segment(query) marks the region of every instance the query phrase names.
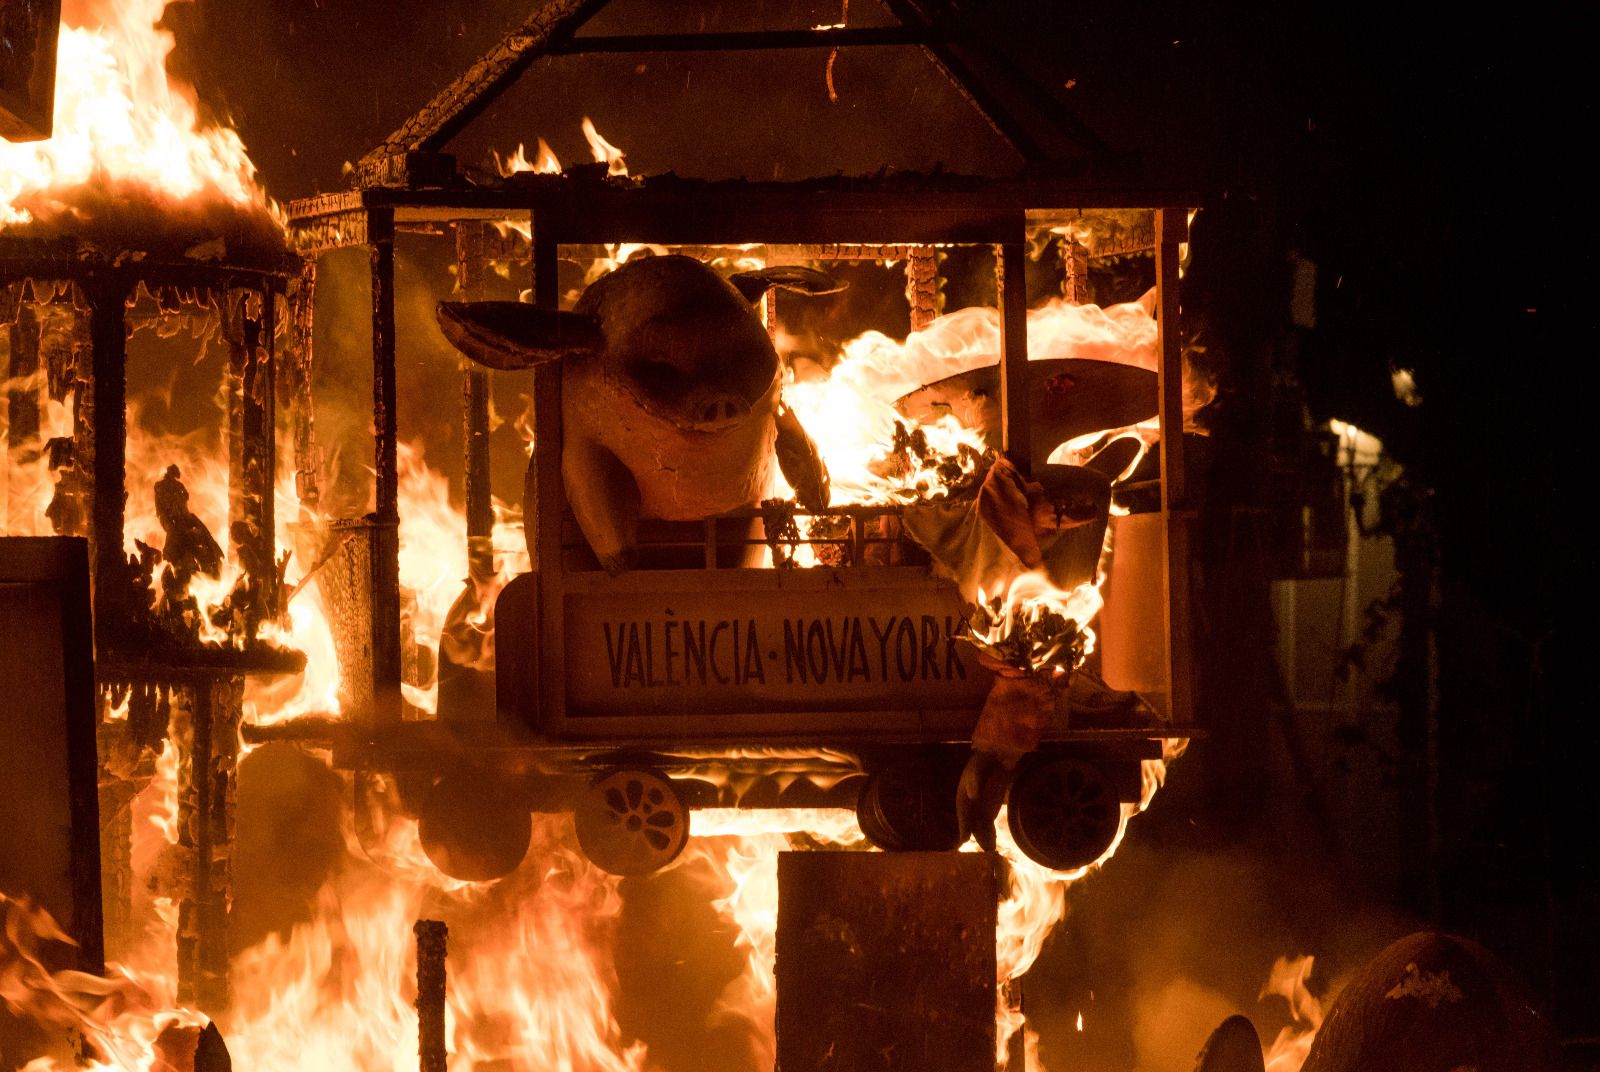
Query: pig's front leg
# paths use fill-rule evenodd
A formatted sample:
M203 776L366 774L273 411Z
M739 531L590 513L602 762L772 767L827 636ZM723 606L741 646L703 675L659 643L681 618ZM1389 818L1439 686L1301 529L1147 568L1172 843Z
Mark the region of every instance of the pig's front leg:
M562 465L566 496L580 529L603 568L613 576L633 568L637 559L637 530L641 496L634 476L612 452L591 440L579 438L564 445Z

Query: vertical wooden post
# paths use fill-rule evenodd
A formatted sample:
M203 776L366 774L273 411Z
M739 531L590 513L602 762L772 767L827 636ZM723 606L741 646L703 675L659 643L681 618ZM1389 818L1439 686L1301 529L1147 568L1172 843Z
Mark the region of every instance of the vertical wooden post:
M919 331L927 327L939 314L939 291L940 283L937 251L931 246L916 246L909 249L905 269L907 284L906 293L910 310L910 326L912 331Z
M105 634L117 622L125 620L127 565L122 546L125 514L126 444L126 279L105 274L88 282L93 375L89 393L93 416L91 541L97 650L106 651Z
M1187 211L1182 208L1165 208L1156 211L1156 252L1159 368L1158 381L1161 439L1162 523L1164 543L1166 603L1166 646L1168 675L1167 716L1171 720L1186 723L1194 721L1194 691L1189 572L1191 510L1188 503L1183 436L1183 372L1179 290L1179 245L1187 239Z
M31 287L14 285L9 288L17 297L9 332L8 406L6 487L0 489L0 502L6 505L5 515L0 517L0 532L12 535L34 535L33 497L28 486L35 477L34 468L40 456L40 414L38 389L32 381L40 367L41 324L34 303L25 300ZM20 506L11 503L11 496L23 494Z
M316 512L320 502L319 479L319 459L315 444L313 380L314 368L314 305L317 265L316 259L308 257L303 264L291 307L291 352L295 368L295 396L293 401L295 482L296 494L302 509L302 517Z
M198 890L197 998L201 1008L214 1017L226 1009L230 1001L228 919L231 900L232 855L234 827L237 726L242 713L243 679L215 680L208 685L210 696L206 711L209 760L203 770L196 768L196 779L203 778L201 808L204 879Z
M264 569L259 579L264 606L277 607L275 489L276 477L276 404L277 368L276 347L278 294L274 289L275 284L266 284L260 294L262 305L254 366L246 386L246 412L254 426L249 430L247 473L252 471L257 550L262 557Z
M490 380L486 370L463 358L463 383L466 517L469 573L480 582L493 576L495 569L492 541L494 518L490 478L489 431ZM486 224L478 221L456 221L457 287L466 301L478 301L487 298L484 276L486 268L483 235Z
M227 328L230 361L227 382L229 401L229 540L240 560L260 587L264 607L274 606L275 548L273 475L275 471L274 374L271 337L275 326L274 295L269 291L242 290L218 293L218 300L227 304L223 321Z
M533 422L535 437L524 490L523 510L532 568L538 579L533 628L530 637L534 654L544 649L542 638L548 620L547 609L560 606L561 520L565 507L561 470L562 419L560 362L541 364L533 373ZM546 219L533 220L531 264L534 301L539 308L559 309L558 257L559 249ZM538 682L538 704L546 711L564 703L558 666L551 660L540 660L532 679Z
M373 688L373 723L380 726L397 724L401 717L401 647L397 528L398 522L398 492L396 347L394 307L394 214L391 208L369 209L368 222L371 268L375 477L375 506L371 531L371 641Z
M395 358L396 348L394 302L395 273L394 254L394 214L392 208L374 208L369 211L368 230L371 272L373 371L373 420L376 482L375 493L375 516L380 521L394 521L397 517L397 397Z
M1060 248L1063 265L1062 294L1067 302L1074 305L1093 303L1093 290L1089 275L1088 248L1070 235L1062 235Z
M215 1017L226 1008L229 998L227 921L230 898L235 734L242 696L242 680L203 680L174 691L171 737L179 752L178 783L178 844L188 851L192 864L189 883L180 896L177 946L179 999Z
M1018 240L997 245L995 250L1001 324L1000 400L1002 449L1011 462L1026 474L1030 470L1029 383L1025 274L1026 248L1023 239L1023 220L1019 217L1017 221Z
M419 920L413 925L416 944L416 1010L418 1014L419 1048L419 1072L446 1072L447 1056L445 1017L447 982L447 925L441 921Z
M197 1004L200 987L200 900L209 884L209 834L205 820L211 787L205 773L210 763L210 683L198 683L173 690L171 739L179 751L177 774L177 843L190 859L191 867L188 883L179 894L176 942L178 979L177 992L179 1003Z

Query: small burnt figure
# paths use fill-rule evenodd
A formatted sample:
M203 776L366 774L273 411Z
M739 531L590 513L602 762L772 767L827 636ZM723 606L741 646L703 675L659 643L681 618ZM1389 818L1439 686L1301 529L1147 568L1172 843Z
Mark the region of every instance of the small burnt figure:
M153 487L157 517L166 536L165 544L159 553L140 544L141 571L145 577L156 563L165 561L157 582L159 586L154 610L156 623L161 629L179 639L197 638L201 622L198 602L188 589L196 573L212 577L220 576L223 559L222 550L203 523L189 508L189 496L177 465L169 465L163 476Z
M170 566L187 575L199 573L212 577L220 576L223 559L222 550L203 522L189 509L189 492L182 482L179 468L176 464L167 466L164 476L154 485L156 514L166 536L163 557Z

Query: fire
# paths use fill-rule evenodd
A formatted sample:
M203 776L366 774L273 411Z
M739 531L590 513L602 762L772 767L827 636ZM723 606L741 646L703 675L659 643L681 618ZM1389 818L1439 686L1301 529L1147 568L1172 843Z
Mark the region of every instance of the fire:
M784 397L817 443L830 472L836 501L856 503L890 503L937 496L948 492L948 481L926 465L908 470L883 466L886 448L895 441L896 425L905 423L893 404L904 395L939 380L999 362L1001 318L993 308L975 307L944 314L901 342L872 330L844 344L841 358L826 377L789 383ZM1157 366L1155 320L1144 306L1136 302L1107 307L1081 306L1055 299L1028 312L1029 358L1037 360L1067 356L1125 363L1153 371ZM922 428L932 455L958 458L964 451L983 453L983 437L953 416L946 416Z
M156 28L166 7L165 0L129 0L93 5L92 22L88 3L68 4L59 38L54 136L44 141L19 144L0 142L0 226L52 222L88 189L107 193L132 188L173 200L203 197L242 206L268 206L243 143L233 130L223 127L202 128L192 94L167 80L166 60L174 45L172 34Z
M562 172L562 164L542 137L537 140L535 160L529 161L527 157L524 144L519 144L515 153L508 157L501 158L498 153L493 154L497 170L502 178L509 177L517 173L530 172L538 174L556 174Z
M259 1072L304 1068L395 1069L415 1051L413 920L442 917L451 927L448 1033L453 1066L643 1072L648 1056L616 1023L610 937L624 905L619 882L582 858L567 818L536 816L528 860L497 884L461 883L438 872L421 851L415 820L398 817L384 793L371 805L390 818L365 841L353 799L340 816L346 857L312 904L310 920L237 954L232 967L233 1004L219 1022L238 1067ZM132 0L106 6L101 25L62 28L54 137L41 143L0 146L0 226L47 225L64 216L84 191L218 201L274 213L239 138L231 129L201 128L192 96L166 79L172 36L155 28L166 0ZM170 741L156 760L152 782L133 802L137 934L102 979L47 972L38 952L60 929L30 904L0 900L6 924L0 955L0 999L44 1021L81 1029L99 1053L88 1067L146 1071L157 1066L157 1038L170 1027L204 1021L176 1003L176 903L161 881L177 843L178 753ZM970 309L944 316L902 343L871 332L849 343L828 378L789 383L784 395L820 446L839 502L896 503L949 493L949 467L883 465L897 425L896 399L924 384L996 361L1000 320L993 309ZM485 670L494 667L488 616L501 584L527 567L518 518L501 509L493 577L469 580L464 516L450 501L447 483L411 444L400 451L400 573L411 599L409 643ZM714 905L738 925L746 970L722 995L723 1007L772 1033L777 854L801 831L813 842L852 848L864 840L852 813L843 810L695 812L689 857L706 863L722 889ZM136 406L129 418L127 550L163 541L150 490L168 465L178 464L195 514L220 538L229 515L228 464L210 443L141 433ZM307 562L293 563L286 620L269 625L269 637L307 653L307 671L293 680L249 684L245 718L258 724L337 710L338 673L327 612ZM1000 849L1010 866L996 943L1001 982L1021 978L1066 910L1065 889L1112 855L1130 817L1145 807L1164 774L1164 761L1148 761L1143 800L1123 807L1122 827L1101 861L1066 875L1028 861L1000 823ZM1154 320L1138 303L1101 309L1054 302L1028 313L1030 352L1040 358L1071 354L1156 367ZM1066 594L1027 574L1002 593L1008 620L1056 609L1086 626L1099 607L1093 585ZM10 470L6 531L49 532L43 509L51 484L43 465ZM923 429L930 455L977 463L984 441L951 417ZM542 139L530 163L524 148L496 164L502 175L559 172L561 162ZM590 153L613 176L628 175L624 154L583 118ZM278 548L297 545L289 526L301 513L288 476L278 487ZM406 700L422 713L437 710L437 680L423 673L405 685ZM235 579L227 570L190 588L203 608L220 601ZM70 413L45 398L40 440L71 433ZM1002 999L999 1061L1023 1019ZM65 1054L32 1071L74 1066ZM41 383L5 385L45 393Z
M1306 986L1314 965L1314 956L1278 957L1260 997L1278 996L1287 1000L1292 1021L1280 1031L1265 1054L1266 1072L1299 1072L1325 1016L1321 1003Z
M519 173L558 174L564 170L561 161L542 137L537 139L535 158L531 161L527 158L525 144L519 144L515 153L505 157L492 153L496 169L502 178L508 178ZM617 177L627 177L629 173L626 165L624 152L603 137L587 115L581 120L581 128L595 162L607 164L607 175Z
M439 651L443 639L448 653L457 663L488 671L494 668L493 630L489 623L495 599L504 584L529 568L520 513L502 503L496 503L497 521L491 538L497 564L495 576L475 581L469 577L464 514L450 502L448 480L425 464L420 444L402 444L399 450L399 566L401 586L415 600L409 618L411 643L431 653ZM430 679L405 683L402 687L407 702L422 712L435 714L437 701L437 672Z
M590 118L586 116L582 118L582 130L596 162L606 164L608 176L625 177L629 174L622 150L606 141L599 133Z

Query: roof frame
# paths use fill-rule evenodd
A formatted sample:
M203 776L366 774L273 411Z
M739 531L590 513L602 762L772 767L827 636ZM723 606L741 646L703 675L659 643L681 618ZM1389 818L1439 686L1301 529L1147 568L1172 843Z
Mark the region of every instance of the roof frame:
M921 0L883 0L899 26L672 34L576 36L611 0L548 0L360 159L355 178L360 185L387 185L389 177L412 170L404 163L420 158L438 158L444 146L483 112L538 59L545 56L627 52L656 53L890 46L915 46L1028 166L1048 162L1048 154L1031 132L951 45L956 41L968 48L979 47L982 39L968 26L966 35L954 36L948 17L931 12ZM1111 148L1049 93L1036 86L1016 66L992 50L985 50L994 70L1029 98L1056 129L1098 161L1115 156Z

